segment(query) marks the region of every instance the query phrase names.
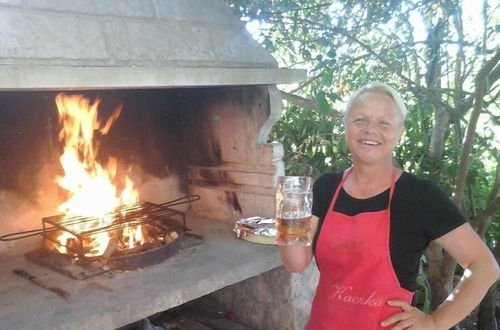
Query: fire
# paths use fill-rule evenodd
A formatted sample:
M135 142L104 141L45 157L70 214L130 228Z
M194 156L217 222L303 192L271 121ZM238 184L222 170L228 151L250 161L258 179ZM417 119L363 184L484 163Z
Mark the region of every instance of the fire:
M121 107L117 108L111 116L104 122L99 121L98 115L99 99L92 102L82 95L67 95L60 92L55 99L59 115L59 121L62 126L59 136L60 141L64 142L64 151L59 159L65 175L56 178L56 182L69 193L69 198L58 207L65 217L81 216L98 218L97 222L78 224L77 228L71 227L79 233L93 229L111 225L116 219L108 214L116 210L119 206L132 204L138 202L138 193L129 177L125 178L124 188L119 191L116 184L116 178L118 163L117 158L109 158L106 164L100 164L97 159L99 145L94 135L97 131L102 137L107 134L121 112ZM105 232L91 236L90 251L85 255L103 255L111 239L110 233ZM126 228L121 234L127 242L129 249L140 243L142 239L140 226ZM65 233L58 238L61 245L58 252L67 253L65 246L70 238L76 239L71 234Z

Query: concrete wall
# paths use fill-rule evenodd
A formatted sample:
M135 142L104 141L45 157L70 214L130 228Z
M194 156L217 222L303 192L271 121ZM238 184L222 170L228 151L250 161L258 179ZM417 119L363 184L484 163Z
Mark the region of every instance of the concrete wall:
M301 330L305 328L309 319L311 305L319 276L319 272L313 261L303 273L289 273L281 266L270 271L253 277L234 285L218 290L210 295L224 307L233 312L235 320L259 330L273 330L277 329L296 330Z
M151 88L166 87L288 84L301 81L305 76L305 70L279 69L275 60L260 44L253 39L243 24L221 0L0 0L0 90L108 89L129 88Z
M0 8L0 65L28 65L115 66L220 67L242 67L271 68L277 66L275 60L253 39L239 20L223 2L218 0L73 0L69 1L49 0L1 0Z

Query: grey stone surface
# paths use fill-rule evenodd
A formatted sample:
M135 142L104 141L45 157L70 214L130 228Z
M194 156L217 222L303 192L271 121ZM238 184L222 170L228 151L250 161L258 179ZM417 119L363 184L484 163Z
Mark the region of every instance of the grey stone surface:
M53 17L34 14L22 14L15 12L0 12L0 52L0 62L2 57L33 58L47 59L52 58L62 58L75 59L79 58L102 59L109 57L99 25L96 21L80 17Z
M150 0L73 0L69 1L53 0L26 0L26 4L31 7L41 9L48 9L63 12L63 11L88 14L107 15L138 17L152 17L156 16L153 4Z
M79 281L68 278L27 261L21 255L13 256L0 255L0 282L2 286L0 293L0 329L42 330L73 329L113 329L133 322L181 304L275 268L281 264L277 247L254 244L237 239L232 231L232 224L199 218L190 218L187 223L194 233L203 235L205 239L203 245L184 251L163 263L140 270L115 274L113 277L101 276ZM52 292L41 288L11 273L14 268L24 269L49 284L63 288L71 293L71 297L66 301Z
M282 112L282 102L281 93L276 86L270 85L272 86L268 86L269 100L269 104L270 112L268 117L261 127L257 135L256 141L257 147L267 142L267 138L271 131L274 124L278 121L281 116ZM273 165L275 165L277 170L281 170L281 166L276 163L276 160L282 160L284 153L283 147L280 148L275 145L273 148L276 154L273 158ZM278 175L284 175L283 173Z
M242 23L221 0L48 0L4 0L0 14L0 69L4 75L0 77L1 86L11 81L12 85L5 87L10 89L47 88L87 88L149 87L165 87L165 81L196 80L197 76L189 78L183 75L188 71L177 70L174 79L166 78L164 68L278 68L277 62L258 42L253 39ZM86 75L89 68L104 72L104 77L97 76L92 79L97 82L88 82L77 74L69 78L68 72ZM253 81L261 73L247 72L246 80ZM302 74L291 82L302 81L306 75ZM189 85L207 85L205 81ZM130 80L128 87L122 77ZM290 83L281 81L271 81L271 83ZM222 72L213 72L218 75L228 73ZM227 81L222 84L230 85L232 81ZM298 76L292 72L286 76ZM61 79L64 83L53 83ZM115 73L118 68L124 72ZM138 71L134 68L148 68ZM274 76L278 70L269 73Z
M307 270L302 273L291 274L281 266L270 271L253 277L249 279L209 294L226 309L234 313L235 320L259 330L268 330L281 329L300 330L304 329L308 322L311 304L317 283L318 273L315 265L311 264Z
M100 65L110 65L115 66L119 63L130 65L139 66L149 63L167 63L172 60L181 63L193 63L189 66L235 66L230 63L243 63L251 66L257 63L262 67L277 67L276 61L249 35L240 20L219 0L187 1L159 1L159 8L168 7L168 18L144 20L141 17L154 15L151 1L84 1L28 0L28 6L45 10L4 11L0 16L0 41L3 46L0 50L0 64L3 58L11 60L16 57L19 61L52 59L52 62L43 62L38 64L47 65L61 64L68 60L79 60L74 65L87 65L96 66L95 59L107 60ZM212 17L213 23L206 20L190 21L191 14L203 18ZM229 20L235 24L229 25L224 23ZM113 17L99 15L114 15Z
M176 21L192 21L213 23L222 24L239 24L239 18L234 15L228 6L221 1L215 0L184 0L180 2L176 0L155 0L159 15L163 18Z
M309 266L304 272L291 274L290 281L290 285L292 289L292 299L294 307L293 321L296 329L304 329L309 319L311 306L319 279L319 272L314 259Z
M293 309L291 301L290 274L284 268L280 267L271 271L251 278L247 280L213 293L211 296L223 306L234 313L235 320L256 329L268 330L275 329L294 329L293 322Z
M108 36L114 36L108 40L111 52L116 59L129 61L139 59L142 61L154 60L152 61L193 61L206 62L215 60L207 30L200 27L188 25L188 26L175 24L171 23L167 24L159 24L155 22L125 22L122 21L106 23L106 31Z
M22 4L22 0L0 0L0 5L6 4L7 5L18 6Z
M142 88L186 86L204 86L270 84L280 83L285 84L301 81L305 76L305 70L233 68L189 68L185 67L173 68L152 66L136 68L126 67L87 67L59 66L55 67L47 66L35 66L27 64L22 66L0 65L0 90L41 89L118 88Z
M246 29L243 26L238 29L226 29L218 27L210 29L210 34L214 47L214 51L221 62L232 62L237 61L241 62L272 63L276 68L278 65L274 58L261 46L254 40Z

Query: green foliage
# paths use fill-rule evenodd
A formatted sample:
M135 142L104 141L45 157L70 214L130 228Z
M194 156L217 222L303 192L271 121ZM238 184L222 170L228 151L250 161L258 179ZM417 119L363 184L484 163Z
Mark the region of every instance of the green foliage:
M282 117L275 126L270 139L282 142L285 149L286 174L304 174L316 176L328 170L345 168L351 164L342 134L342 113L346 99L354 90L373 80L386 82L400 91L408 106L409 113L406 123L407 129L395 154L396 161L408 172L434 179L451 195L455 186L455 178L461 154L461 148L473 103L474 81L481 65L499 45L498 31L494 28L500 17L485 17L487 30L481 32L481 17L475 22L467 22L461 13L464 4L461 0L443 1L391 1L261 0L225 0L245 20L261 22L260 33L264 45L279 62L281 67L308 69L308 80L291 92L316 103L315 108L303 108L291 103L286 104ZM495 181L495 170L499 160L499 138L500 110L495 98L498 91L498 73L490 79L490 94L486 96L481 129L477 130L472 153L463 208L468 217L472 218L487 206ZM444 134L440 137L433 136L438 109L445 109L449 115L449 121L444 123ZM490 244L495 245L500 233L500 216L496 214L486 235ZM436 139L441 140L442 152L430 152ZM488 1L490 11L494 1Z
M336 132L335 122L331 120L327 113L318 112L308 109L299 108L292 106L283 115L281 119L276 125L272 133L272 138L282 143L286 152L285 157L286 173L290 175L310 175L315 177L326 171L337 158L347 159L347 148L341 146L343 139L340 132ZM319 96L320 99L325 96Z
M414 299L416 307L428 314L432 313L431 312L431 296L430 289L431 291L430 285L424 273L420 272L417 278L417 289L415 293L415 297Z

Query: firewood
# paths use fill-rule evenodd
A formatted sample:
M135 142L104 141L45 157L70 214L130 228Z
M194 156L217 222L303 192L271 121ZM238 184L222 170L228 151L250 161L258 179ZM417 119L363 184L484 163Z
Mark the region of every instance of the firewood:
M119 235L116 235L111 238L102 256L105 258L109 258L118 248L119 243L120 239Z
M179 237L179 234L175 231L170 231L172 232L168 232L164 237L165 244L168 244L172 242Z

